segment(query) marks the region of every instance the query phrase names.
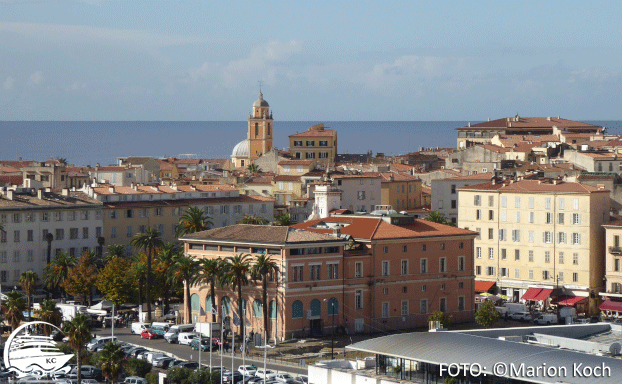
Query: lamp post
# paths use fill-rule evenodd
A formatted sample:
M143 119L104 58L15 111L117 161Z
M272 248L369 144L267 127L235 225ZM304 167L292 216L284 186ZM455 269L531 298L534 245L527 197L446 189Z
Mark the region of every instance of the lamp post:
M45 235L45 239L47 242L47 257L46 261L48 266L51 262L51 251L52 247L53 235L49 232ZM49 286L47 290L46 290L46 299L49 299Z
M331 341L331 360L335 359L334 358L334 329L335 309L334 305L335 299L333 298L329 299L324 299L324 301L330 303L331 307L332 318Z

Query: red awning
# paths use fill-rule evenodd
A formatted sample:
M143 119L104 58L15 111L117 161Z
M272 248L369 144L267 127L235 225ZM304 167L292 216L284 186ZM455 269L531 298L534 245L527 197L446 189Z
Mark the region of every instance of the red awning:
M539 301L544 301L549 298L551 294L554 291L551 289L542 289L541 292L532 300Z
M614 301L607 299L604 303L600 305L599 309L601 310L618 311L622 312L622 302Z
M489 290L495 285L495 282L483 281L475 281L474 291L477 293L487 292Z
M580 302L588 299L588 297L582 296L562 296L552 300L552 304L556 304L562 306L574 306L578 303Z
M528 288L524 295L520 298L523 300L535 300L536 295L537 296L541 293L542 289L540 288Z

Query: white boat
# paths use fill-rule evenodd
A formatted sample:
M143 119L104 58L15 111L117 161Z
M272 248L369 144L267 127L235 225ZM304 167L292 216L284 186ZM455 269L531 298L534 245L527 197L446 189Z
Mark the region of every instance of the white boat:
M65 354L56 347L56 342L52 340L52 336L38 336L27 334L14 337L9 347L8 354L9 363L10 367L17 369L22 372L34 372L38 371L49 372L53 372L63 367L74 356L70 354Z

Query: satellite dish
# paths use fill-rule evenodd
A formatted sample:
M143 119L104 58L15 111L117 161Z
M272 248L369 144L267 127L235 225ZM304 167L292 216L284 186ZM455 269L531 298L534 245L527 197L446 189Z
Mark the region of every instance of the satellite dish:
M622 350L622 346L617 342L616 342L612 344L611 345L609 349L610 354L614 356L619 355L621 355L620 354Z

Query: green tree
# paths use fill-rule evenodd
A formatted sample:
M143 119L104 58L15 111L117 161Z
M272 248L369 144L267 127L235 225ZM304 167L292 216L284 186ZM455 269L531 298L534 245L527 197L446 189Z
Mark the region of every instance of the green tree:
M5 319L11 326L13 331L19 326L20 322L24 319L23 312L26 306L23 299L23 295L19 292L14 290L6 295L6 299L2 300L1 304L1 308L4 314Z
M134 358L130 358L132 359L127 360L124 368L125 372L129 376L134 376L143 377L152 370L152 365L145 360L141 360Z
M242 308L242 287L250 284L248 279L250 268L250 258L253 257L249 254L244 254L240 253L240 254L228 257L223 261L223 273L221 279L221 286L230 286L233 290L237 289L238 301L237 305L240 319L240 334L245 335L244 320L245 317Z
M210 370L205 368L200 368L202 369L192 371L188 378L188 383L195 384L216 384L220 383L220 377L217 371L210 372Z
M252 163L247 166L247 170L249 174L258 174L263 173L259 166L253 163Z
M447 217L443 214L439 212L435 211L432 211L428 213L428 214L425 218L425 220L438 223L445 224L449 224Z
M75 353L76 354L77 374L77 383L81 383L81 376L82 356L86 343L91 340L91 335L90 316L84 313L78 313L72 320L66 323L63 332L69 337L69 344Z
M197 207L189 207L189 209L180 217L179 222L176 227L175 236L178 237L182 237L187 234L203 231L208 229L213 223L210 217L205 214L203 210Z
M30 320L32 316L31 309L31 298L35 291L39 279L38 275L34 271L30 270L22 273L18 282L24 291L27 298L27 304L28 316Z
M209 285L209 289L212 309L216 308L215 297L215 284L221 280L223 269L222 259L218 258L219 259L204 259L200 260L199 272L193 281L194 284L204 284ZM212 313L212 322L216 322L216 314Z
M161 233L155 229L149 229L144 233L137 233L130 243L134 247L146 251L147 258L146 277L146 290L147 312L147 322L151 322L151 271L152 257L155 250L163 246L163 242L161 238Z
M274 220L273 224L276 226L289 226L293 224L293 221L291 216L290 213L284 213L275 217Z
M138 304L142 306L144 300L142 295L145 281L146 279L146 260L144 261L139 258L135 258L135 259L131 264L129 271L129 276L133 279L137 291L138 299Z
M267 296L268 290L267 286L268 276L270 274L274 276L278 273L279 269L278 264L272 260L270 256L264 255L258 255L256 258L250 270L250 275L254 283L261 279L262 285L262 294L263 312L264 332L267 339L269 335L268 306L268 300Z
M110 260L118 257L123 258L125 257L125 246L121 244L110 244L107 246L106 261L106 262L110 261Z
M95 285L100 292L109 300L113 302L118 308L121 304L131 301L134 284L134 281L130 273L131 264L128 260L121 258L114 258L106 264L104 268L97 277Z
M120 346L117 342L108 342L101 352L99 358L99 366L102 371L103 376L107 379L107 382L114 383L116 382L120 372L123 368L125 361L125 355Z
M56 160L62 164L66 165L68 164L67 159L68 158L61 157L57 157Z
M54 300L51 299L47 300L43 300L40 305L40 309L35 312L38 316L40 320L54 325L58 327L62 321L62 315ZM43 327L44 335L49 336L53 328L47 325Z
M181 368L175 367L167 370L167 382L170 384L189 384L188 379L191 373L191 370L186 368Z
M493 301L487 299L479 308L475 313L475 319L478 324L486 328L492 327L500 318L500 313L496 309Z
M164 312L168 313L169 309L170 295L170 291L175 288L174 285L175 281L171 279L169 272L175 263L176 258L183 254L183 251L179 245L174 243L166 243L159 251L156 255L155 258L156 263L154 267L156 276L162 277L162 288L164 296Z
M78 296L83 298L83 302L88 301L89 305L92 305L91 298L91 292L97 278L97 269L92 263L92 254L85 251L78 261L77 265L69 269L67 276L63 284L65 291L72 296Z
M175 258L175 261L170 271L171 280L176 283L184 283L184 323L188 324L191 323L190 293L190 286L199 269L199 262L191 257L182 254Z
M50 264L45 267L44 272L44 279L48 288L53 289L62 288L64 282L67 278L70 268L74 267L77 263L77 260L72 256L65 252L58 252ZM66 293L63 288L63 296L66 297Z
M243 224L262 225L266 225L270 222L267 219L261 216L255 215L250 216L252 215L245 214L243 218L236 222L236 224Z
M451 316L448 315L441 311L435 311L429 316L428 321L429 322L435 321L439 321L442 327L444 328L448 328L451 323Z

